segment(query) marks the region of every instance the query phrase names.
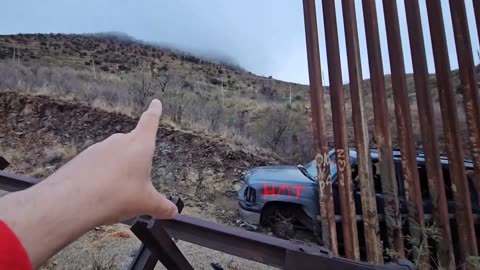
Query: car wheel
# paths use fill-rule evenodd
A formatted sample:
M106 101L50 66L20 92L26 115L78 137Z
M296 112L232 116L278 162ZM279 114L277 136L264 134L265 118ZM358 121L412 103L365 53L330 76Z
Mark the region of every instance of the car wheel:
M290 205L278 204L274 204L267 206L262 215L262 224L271 228L273 234L278 237L284 239L290 239L294 237L295 233L294 229L295 213L295 207Z

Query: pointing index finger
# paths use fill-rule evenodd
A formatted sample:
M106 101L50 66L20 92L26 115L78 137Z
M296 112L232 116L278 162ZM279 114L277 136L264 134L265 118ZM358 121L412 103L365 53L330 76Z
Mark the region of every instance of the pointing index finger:
M133 132L136 136L140 137L142 141L155 141L156 136L162 111L162 105L159 99L154 99L149 106L149 108L142 114L136 127Z

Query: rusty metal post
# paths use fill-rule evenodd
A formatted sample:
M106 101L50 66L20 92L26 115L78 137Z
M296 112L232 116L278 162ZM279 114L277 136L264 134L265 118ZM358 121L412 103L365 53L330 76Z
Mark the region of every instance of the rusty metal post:
M477 29L477 37L479 40L480 42L480 0L473 0L474 11L476 23Z
M463 96L463 100L469 134L468 137L470 145L470 151L472 155L472 159L474 166L474 178L473 180L477 194L480 194L480 108L478 96L478 89L475 75L471 43L464 1L454 1L450 0L451 14L457 51L457 55L459 66L459 74L461 82L461 88ZM475 250L477 249L475 244Z
M468 256L474 253L471 247L472 243L476 241L473 225L473 219L471 209L470 195L468 192L468 185L463 161L464 155L457 113L456 99L452 84L451 73L442 12L441 4L439 0L430 0L426 2L429 21L436 73L442 117L443 127L445 135L447 155L452 162L449 162L450 176L452 183L452 188L456 203L456 221L458 225L459 242L461 258L461 263L465 263Z
M401 257L405 257L401 228L401 220L399 208L398 187L394 167L391 134L389 124L389 118L386 94L384 74L381 56L378 23L376 9L375 0L362 0L367 43L371 80L372 93L374 106L375 138L379 152L380 158L380 173L382 181L382 191L384 195L384 205L385 217L387 226L388 242L389 247L394 249Z
M361 84L362 78L356 17L354 0L342 0L343 15L345 32L347 54L349 70L350 92L352 107L352 114L357 155L358 174L360 186L366 253L367 260L372 263L383 264L383 258L380 235L379 234L379 226L375 192L371 159L370 154L367 122L363 105L364 101L363 93Z
M324 93L320 75L321 73L317 24L315 0L304 0L303 2L308 63L309 71L312 124L314 142L318 173L321 222L321 228L323 244L332 251L333 254L338 255L338 250L334 208L333 202L328 147L326 135L324 105Z
M355 205L353 195L351 173L347 133L345 110L345 98L344 89L342 83L342 74L336 18L335 5L334 0L323 0L322 5L323 9L325 34L329 73L332 120L334 129L334 139L337 161L337 177L342 220L342 229L344 242L345 256L350 259L359 260L360 256L356 218Z
M429 190L433 207L432 212L435 223L438 227L443 240L441 244L437 245L437 258L440 268L445 269L455 269L455 263L448 212L444 181L441 164L439 159L440 155L438 141L438 137L435 125L434 109L430 92L428 68L427 67L425 47L418 0L405 0L405 6L414 74L416 95L420 126L426 163Z
M383 0L384 15L386 28L392 80L392 86L395 108L396 121L398 128L398 134L401 153L401 158L402 170L404 178L404 188L409 218L409 233L411 237L411 244L419 247L418 254L412 254L414 259L419 261L419 269L430 269L429 262L429 254L427 241L423 241L423 234L425 227L424 218L423 203L421 193L419 174L417 169L416 150L413 131L405 72L402 43L401 42L400 28L396 1L387 0Z

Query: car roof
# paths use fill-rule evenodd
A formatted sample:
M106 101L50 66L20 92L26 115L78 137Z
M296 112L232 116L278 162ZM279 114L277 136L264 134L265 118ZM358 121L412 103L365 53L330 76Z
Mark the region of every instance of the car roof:
M417 163L423 164L426 162L424 153L421 151L417 151L416 156ZM379 153L378 149L372 148L370 150L371 158L374 159L379 159ZM401 151L397 149L395 149L394 151L393 149L393 154L394 160L399 161L401 160ZM464 164L465 168L474 170L473 169L473 164L471 160L464 160ZM442 155L441 154L440 159L442 165L448 165L449 161L447 156ZM349 149L350 155L351 157L356 158L357 158L357 153L355 148L351 148Z

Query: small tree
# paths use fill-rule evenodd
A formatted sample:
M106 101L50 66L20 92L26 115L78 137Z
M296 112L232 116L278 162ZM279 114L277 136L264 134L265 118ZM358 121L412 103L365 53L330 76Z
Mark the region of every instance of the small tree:
M150 66L149 70L144 67L141 68L140 72L135 73L133 78L128 89L128 93L131 98L136 111L140 111L144 109L147 104L158 90L165 91L168 86L170 82L170 76L168 72L162 73L158 72L153 66Z
M273 109L265 111L257 122L255 129L257 133L263 144L271 148L272 150L277 151L279 146L284 142L287 136L285 136L287 132L291 126L291 118L287 108L280 109Z
M181 124L184 119L185 110L191 105L192 101L191 96L180 90L174 91L168 91L162 94L162 101L165 107L165 115L169 116L170 120L177 124Z
M128 93L131 98L136 111L140 111L145 107L147 102L153 97L155 88L153 82L153 78L143 70L136 74L135 73L133 79L130 84L128 89Z
M224 120L224 115L225 113L223 104L217 101L219 100L215 100L208 103L207 104L205 109L206 113L206 118L208 125L208 129L215 132L219 130Z

